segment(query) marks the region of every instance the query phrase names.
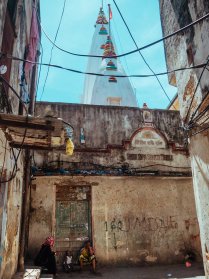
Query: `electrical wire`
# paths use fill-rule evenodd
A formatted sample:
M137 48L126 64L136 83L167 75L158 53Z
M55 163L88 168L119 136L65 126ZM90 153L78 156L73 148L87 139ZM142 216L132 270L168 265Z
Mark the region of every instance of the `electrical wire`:
M79 165L82 163L82 166L92 166L95 168L93 169L82 169L82 171L104 171L108 169L110 169L114 171L118 171L123 169L124 168L121 164L121 166L117 166L111 165L110 166L97 164L93 163L85 162L76 162L62 161L58 160L56 161L52 161L48 162L47 167L45 166L40 167L38 171L42 170L43 172L47 169L48 170L52 169L56 171L54 168L55 167L48 166L56 163L57 165L67 163L65 164L70 164L74 165L74 169L78 170L78 167L76 167L76 164ZM129 168L129 166L124 170L131 172L135 171L135 172L152 167L167 167L173 169L189 170L192 168L190 167L173 166L166 164L151 164L149 165L141 166L138 168ZM72 170L73 172L73 169L69 169L67 170ZM157 170L152 170L155 171Z
M0 185L6 183L7 183L13 180L16 176L18 169L17 163L22 150L22 148L24 144L27 132L27 128L25 128L25 129L22 141L17 156L15 156L14 151L14 150L12 147L13 156L15 160L15 162L10 178L6 179L7 180L2 180L1 178L0 183ZM26 125L28 121L28 116L27 114L26 121Z
M204 119L206 120L202 120L204 121L199 124L201 125L205 123L209 120L209 116L208 116Z
M121 166L117 166L119 167L114 166L114 164L112 165L106 166L108 165L104 165L88 162L81 162L77 161L75 162L71 162L64 160L59 160L55 161L52 161L48 162L48 166L49 165L56 163L63 163L61 164L66 163L73 164L73 165L82 163L82 165L93 166L96 168L104 169L105 168L118 169L123 167ZM155 166L165 166L173 168L189 169L192 167L186 167L172 166L165 164L152 164L150 165L142 166L139 168L146 168L152 166L150 167ZM137 168L130 168L133 169L139 169Z
M195 116L198 111L201 107L204 102L209 95L209 93L207 93L204 97L201 102L196 109L192 115L190 122L191 121L195 119L198 118L198 116L195 118ZM209 59L208 62L209 64Z
M43 47L41 41L40 43L40 47L39 51L41 49L40 53L40 57L41 57L39 70L38 75L36 86L36 92L35 99L34 110L34 114L36 110L36 105L38 92L40 81L41 74L42 70L43 56Z
M140 50L138 52L144 62L148 68L152 73L156 79L162 90L165 95L171 104L171 99L168 95L159 78L158 77L155 73L151 66L149 64L144 56ZM125 25L132 40L137 49L139 49L139 47L135 39L134 38L132 33L122 13L120 9L115 0L113 0L113 2L115 5L118 12L121 17L121 18ZM173 105L174 109L176 109L175 106L174 107Z
M51 50L49 62L48 64L51 64L53 53L54 47L55 49L55 44L57 40L58 34L60 29L64 14L66 5L66 0L64 0L64 2L61 15L58 26L55 36ZM47 72L44 83L43 89L40 97L40 102L42 98L45 91L46 84L48 79L50 68L51 67L48 67Z
M113 17L113 21L115 29L117 35L121 50L123 51L121 52L125 52L123 50L122 42L120 38L117 26L115 21ZM128 75L130 75L130 71L127 61L126 57L123 58L127 69ZM130 77L130 81L133 88L134 88L134 85L131 78Z
M209 58L208 58L206 63L202 70L202 71L199 78L194 92L189 106L184 122L187 123L187 121L191 108L195 97L201 81L203 75L209 62ZM190 123L194 115L194 114L193 114L190 120L189 122L188 120L189 124L190 124ZM199 106L198 107L195 111L195 113L196 115L197 109L198 111Z
M59 69L68 71L79 74L97 76L106 77L110 77L110 75L111 74L102 74L98 73L86 72L74 69L68 68L58 65L51 64L45 63L36 62L16 57L8 54L3 54L7 56L7 58L17 61L21 61L37 65L47 66ZM194 66L189 67L185 67L176 69L169 71L159 73L151 74L132 75L111 75L112 76L119 78L145 78L154 77L155 75L160 76L166 75L180 71L195 69L202 68L206 66L208 64L204 63L203 64L199 64ZM1 55L1 51L0 53Z
M203 118L205 114L209 111L209 105L207 105L205 109L202 111L192 120L190 125L188 126L191 127L196 123L198 122L196 121L198 121L202 118Z
M3 165L2 166L0 178L0 182L1 182L3 177L4 171L5 162L6 158L7 146L7 138L5 142L4 152Z
M194 133L189 136L192 137L201 133L209 129L209 126L208 126L204 128L199 131Z
M193 22L180 29L153 42L142 47L136 49L132 51L130 51L126 53L115 56L109 56L105 58L118 58L133 54L153 46L170 38L176 35L180 34L184 31L185 31L195 25L208 18L209 17L209 13L207 13L207 14ZM97 55L91 55L74 53L70 51L66 50L59 46L55 43L52 40L44 29L40 21L40 19L38 16L38 20L41 27L42 31L51 44L58 49L63 52L74 56L83 57L102 58L103 58L103 56Z
M28 110L25 104L22 100L21 98L16 91L3 76L0 74L0 81L1 81L9 87L14 95L18 98L20 102L23 106L24 110L25 108L26 113L28 113ZM28 61L23 59L22 59L19 61Z
M18 169L17 163L22 150L22 148L24 144L27 132L27 128L26 126L24 133L22 141L17 156L16 156L13 148L11 149L12 151L13 157L15 162L13 167L12 172L9 178L4 180L2 180L2 174L0 180L0 185L6 183L7 183L13 180L16 176ZM24 103L19 96L15 89L0 75L0 80L2 80L11 90L14 94L20 101L23 105L23 106L26 111L26 125L29 117L27 108ZM3 170L2 168L2 172L3 174Z
M39 87L41 74L42 70L43 56L43 47L41 41L40 43L40 47L41 51L39 52L41 52L40 57L41 55L40 66L37 80L36 89L36 100L37 98L37 94Z
M4 83L2 83L3 89L3 93L1 94L4 94L3 98L5 99L6 105L6 109L7 113L12 113L12 107L10 103L7 94L6 96L7 89L6 91L6 87Z

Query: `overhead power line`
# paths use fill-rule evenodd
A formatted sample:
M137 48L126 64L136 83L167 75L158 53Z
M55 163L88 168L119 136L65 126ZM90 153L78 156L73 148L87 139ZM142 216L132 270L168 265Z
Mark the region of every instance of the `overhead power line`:
M209 109L209 106L208 106L201 112L196 116L196 115L198 111L201 107L207 98L208 98L209 94L209 93L206 93L206 94L203 98L201 102L196 109L192 115L190 122L192 122L198 119L204 115Z
M199 131L192 134L191 135L190 137L195 136L208 130L209 128L209 126L206 127L200 130Z
M10 82L6 82L8 81L0 74L0 81L1 81L8 86L8 87L14 95L18 98L20 102L23 106L24 110L25 110L26 114L28 114L28 110L25 104L22 100L18 93L17 92L9 83ZM28 61L23 59L22 59L21 61Z
M64 2L61 15L58 26L55 36L51 50L49 62L49 64L51 64L53 53L53 52L55 45L58 35L61 25L63 17L65 10L66 4L66 0L64 0ZM42 98L45 91L45 89L47 81L49 75L50 67L48 67L46 77L44 82L43 89L41 95L40 100L40 102Z
M205 62L205 66L203 68L197 83L195 90L190 103L185 119L184 123L185 121L185 123L189 122L189 124L190 124L193 117L196 113L199 107L198 105L198 107L194 113L191 118L191 120L187 121L189 116L190 111L192 107L192 105L196 95L198 89L202 78L205 71L209 63L209 59L208 57L206 64Z
M153 42L142 47L126 53L115 56L109 56L105 58L118 58L133 54L137 52L141 51L155 45L176 35L180 34L184 31L185 31L195 25L208 18L209 17L209 13L207 13L207 14L193 22L178 30L160 39ZM38 18L42 31L46 37L51 43L52 45L58 49L63 52L74 56L83 57L104 58L102 57L104 56L96 55L91 55L75 53L64 49L52 41L54 40L52 40L44 29L40 21L39 16Z
M65 67L59 65L44 63L36 62L20 58L8 54L2 53L0 51L0 56L1 54L5 56L9 59L15 60L16 61L20 61L30 63L36 65L40 65L55 68L68 71L79 74L96 76L107 77L113 76L119 78L147 78L157 76L161 76L166 75L180 71L202 68L206 66L207 65L206 63L202 64L195 65L195 66L179 68L169 71L159 73L151 74L141 74L133 75L135 74L129 75L115 75L87 72Z
M22 140L17 156L16 156L13 148L11 149L12 151L13 157L15 162L10 176L9 178L4 180L3 178L3 174L4 170L2 169L1 175L0 178L0 185L3 184L7 183L11 181L15 178L18 171L18 167L17 163L21 153L23 145L24 145L25 140L27 132L27 126L24 131L24 134ZM0 80L9 87L11 91L19 100L23 106L26 112L26 124L27 124L29 116L27 107L25 105L22 101L16 90L0 75ZM6 154L5 152L4 159L5 160L6 158ZM5 163L6 162L3 162L3 166Z
M170 102L171 102L171 98L169 97L160 80L154 71L149 64L140 50L138 52L144 62L149 69L152 73L156 79L162 90L169 101ZM120 9L115 0L113 0L114 3L118 12L120 15L127 29L129 34L137 49L139 49L139 47L135 39L134 38L132 33L122 13ZM176 109L175 106L174 108Z

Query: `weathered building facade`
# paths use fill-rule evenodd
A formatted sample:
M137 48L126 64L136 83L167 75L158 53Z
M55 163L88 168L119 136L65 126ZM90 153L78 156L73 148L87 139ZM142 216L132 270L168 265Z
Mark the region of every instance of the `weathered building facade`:
M180 127L180 119L179 112L175 111L154 110L120 107L43 103L37 103L36 114L42 116L49 114L71 123L74 129L73 138L75 149L74 155L70 157L65 154L65 150L44 151L40 150L34 153L33 173L34 177L31 186L31 201L29 233L28 256L32 259L39 249L40 244L47 235L54 235L56 239L57 260L60 264L64 251L69 250L75 255L85 240L89 238L93 241L99 262L114 264L131 263L136 264L153 263L172 263L182 261L185 252L194 251L199 258L200 252L199 227L197 222L192 185L190 163L187 149L184 145L185 134Z
M24 194L27 190L26 182L27 177L30 173L28 152L20 151L22 149L12 148L10 144L10 135L7 129L7 125L2 118L3 115L26 115L26 109L33 115L33 107L35 94L36 80L36 66L18 61L14 61L7 55L12 55L22 59L27 58L32 61L33 55L37 56L39 31L38 26L34 26L36 19L36 15L39 14L39 1L20 0L18 1L5 0L0 2L0 278L10 279L17 269L19 257L21 267L23 263L24 251L24 237L23 225L25 221L24 214L24 205L26 202ZM37 33L35 37L34 29ZM24 168L28 173L24 172Z
M184 122L184 125L188 132L190 153L192 166L194 188L197 212L200 225L200 231L206 278L209 278L209 259L208 255L209 243L209 222L208 214L209 208L208 204L209 196L209 140L208 119L209 91L208 72L207 67L208 63L209 25L209 21L208 18L192 26L184 32L170 38L165 41L165 47L167 64L168 70L173 70L177 68L188 67L206 63L207 64L199 69L194 69L172 73L169 77L169 83L177 87L181 116ZM164 35L167 35L197 20L209 12L209 2L206 0L189 0L191 1L176 0L168 1L160 0L160 5L162 25Z

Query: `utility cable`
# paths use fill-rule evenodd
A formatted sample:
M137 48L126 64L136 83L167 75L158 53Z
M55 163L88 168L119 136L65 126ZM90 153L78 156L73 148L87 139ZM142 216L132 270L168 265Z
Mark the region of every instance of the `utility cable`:
M203 68L197 83L195 90L190 103L186 116L184 122L187 123L187 122L191 108L195 97L201 81L203 75L209 62L209 58L208 58L206 63L204 67ZM192 116L190 121L188 121L190 125L190 123L194 115L196 114L197 110L197 108L195 112Z
M169 101L171 104L171 99L168 95L161 82L159 78L154 71L145 58L141 51L139 50L138 52L140 55L142 59L148 68L152 73L156 79L162 90ZM122 13L120 9L115 0L113 0L114 3L119 14L120 14L121 18L125 25L131 38L135 45L138 50L139 48L139 47L135 39L134 38L132 33ZM174 107L173 105L174 109L177 109Z
M118 58L133 54L134 53L138 52L153 46L170 38L176 35L178 35L197 24L201 22L209 17L209 13L207 13L207 14L193 22L178 30L155 41L140 48L138 48L132 51L130 51L126 53L115 56L108 56L105 58ZM63 52L74 56L83 57L104 58L102 57L104 56L96 55L91 55L74 53L70 51L66 50L59 46L55 43L52 40L44 29L40 21L40 19L38 16L38 20L40 24L42 31L51 44L58 49Z
M25 108L26 113L28 113L28 110L25 104L22 100L21 98L16 91L7 81L0 73L0 81L1 81L9 87L14 95L18 98L20 102L23 106L24 110ZM26 61L27 63L27 60L22 59L19 61L24 61L22 62ZM30 62L33 63L35 62Z
M41 49L40 53L41 51L40 56L41 56L40 61L40 66L38 74L37 82L36 87L36 100L37 98L37 94L39 87L41 74L42 70L43 56L43 47L41 41L40 44L40 49Z
M61 15L58 26L55 36L53 43L53 46L52 46L50 55L49 64L51 64L53 53L53 52L55 45L58 35L61 25L63 17L65 10L66 4L66 0L64 0L64 2ZM51 67L48 67L47 72L44 83L40 99L40 102L42 98L45 91L46 84L48 79L50 68Z
M199 131L192 134L191 135L190 137L197 135L209 129L209 126L208 126L204 128Z
M193 120L192 118L191 124L188 126L191 127L196 123L202 118L203 118L205 114L209 111L209 105L207 105L205 109L198 114Z
M191 121L195 119L199 117L197 116L195 117L196 114L201 107L204 102L209 95L209 93L207 93L204 97L201 102L196 109L192 115L190 122ZM200 112L199 116L201 114ZM209 64L209 59L208 62Z
M120 38L117 26L115 21L113 17L113 21L115 29L117 35L121 50L123 51L121 52L125 52L123 50L122 42ZM130 75L130 71L127 61L126 57L123 58L127 69L128 75ZM133 88L134 88L134 85L131 78L130 77L130 81Z
M0 179L0 183L2 180L4 172L4 168L6 159L7 147L7 140L6 138L4 150L4 155L2 167L1 172ZM1 191L1 186L0 189Z
M43 55L44 54L43 49L42 43L40 41L40 50L39 48L40 52L40 58L39 56L40 62L38 76L36 86L36 92L35 99L34 110L34 114L36 110L36 105L38 93L40 81L42 71Z
M14 157L15 159L15 163L13 168L12 173L10 177L11 178L5 179L7 180L2 180L1 178L0 183L1 184L7 183L13 180L16 176L18 170L17 166L17 162L21 153L23 145L24 145L25 140L27 132L27 128L25 128L25 130L21 144L20 148L19 149L18 155L15 157ZM28 118L28 114L27 117L26 122L27 124ZM14 152L13 155L14 156Z
M204 121L199 124L200 126L207 122L209 119L209 115L203 120Z
M108 77L111 76L107 74L94 73L90 72L86 72L74 69L68 68L58 65L51 64L45 63L36 62L20 58L7 54L3 53L7 56L7 58L17 61L22 61L36 65L38 65L47 66L55 68L72 72L79 74L97 76ZM194 66L188 67L179 68L169 71L153 74L126 75L110 75L113 76L119 78L145 78L154 77L155 75L160 76L166 75L180 71L202 68L206 66L208 64L204 63L203 64L199 64ZM0 53L1 55L1 51Z
M17 156L15 156L14 150L12 147L12 151L15 162L10 178L6 179L7 180L2 180L3 170L4 169L2 169L0 181L0 185L6 183L7 183L13 180L16 176L18 170L17 166L17 162L21 153L23 145L24 145L25 140L27 132L27 128L26 126L24 133L22 141ZM19 96L15 89L0 75L0 80L7 85L18 99L19 99L23 106L26 111L26 125L29 117L27 108L24 103Z

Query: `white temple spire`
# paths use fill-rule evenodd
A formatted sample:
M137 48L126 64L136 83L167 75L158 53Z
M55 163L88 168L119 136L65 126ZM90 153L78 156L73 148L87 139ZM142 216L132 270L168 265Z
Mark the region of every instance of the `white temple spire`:
M137 107L137 100L134 91L128 78L124 78L116 77L114 76L126 75L125 71L122 66L119 60L116 56L116 53L111 28L108 35L109 24L110 24L107 20L104 13L103 8L100 8L99 15L96 22L95 32L93 37L91 49L90 54L93 55L103 56L103 58L94 58L90 57L88 61L87 72L91 72L103 74L109 76L93 76L87 75L85 80L83 101L85 104L106 105L113 105L122 106ZM109 21L112 19L112 13L111 8L109 5ZM111 59L108 57L112 57Z

